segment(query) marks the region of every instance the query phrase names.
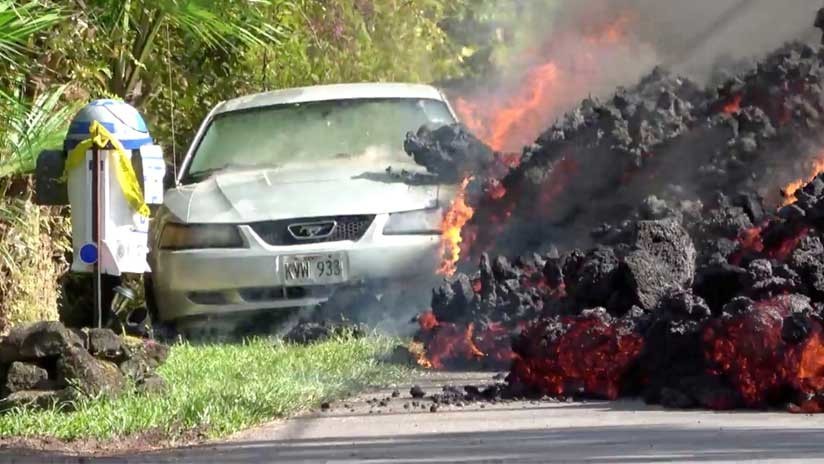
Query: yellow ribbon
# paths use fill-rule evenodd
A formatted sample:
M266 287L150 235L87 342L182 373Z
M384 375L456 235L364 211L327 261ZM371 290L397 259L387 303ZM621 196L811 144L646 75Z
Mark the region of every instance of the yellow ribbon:
M68 153L64 171L64 179L70 170L82 164L85 160L85 153L95 145L102 149L106 148L110 143L113 148L111 159L113 169L122 192L130 206L140 215L148 218L150 214L149 206L145 203L143 194L130 160L120 142L101 124L97 121L93 121L90 126L90 138L82 141Z

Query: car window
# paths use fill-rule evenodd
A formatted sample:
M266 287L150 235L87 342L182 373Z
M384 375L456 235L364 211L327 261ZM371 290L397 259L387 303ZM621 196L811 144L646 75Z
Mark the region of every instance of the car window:
M214 119L197 147L186 177L196 176L200 172L209 172L215 169L279 165L365 156L390 160L406 156L403 152L403 142L407 132L416 130L423 125L438 126L455 122L446 104L440 101L425 99L372 99L368 100L341 100L284 105L221 114Z

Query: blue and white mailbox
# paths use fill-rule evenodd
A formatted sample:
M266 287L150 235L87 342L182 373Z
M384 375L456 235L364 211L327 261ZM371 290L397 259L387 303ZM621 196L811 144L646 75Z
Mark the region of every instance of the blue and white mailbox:
M94 272L97 264L102 274L118 276L124 273L142 273L150 271L146 261L149 212L148 204L160 204L163 200L163 180L166 168L160 147L153 142L143 118L135 108L122 101L104 99L91 102L76 115L71 124L64 142L65 174L71 211L73 254L72 270L76 272ZM95 151L98 161L98 171L94 169Z

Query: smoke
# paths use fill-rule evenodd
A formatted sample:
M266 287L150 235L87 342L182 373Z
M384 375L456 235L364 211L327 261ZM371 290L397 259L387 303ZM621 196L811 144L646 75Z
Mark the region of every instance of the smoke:
M529 0L514 2L497 2L491 15L497 19L494 25L501 43L491 57L497 72L476 82L445 86L462 121L494 149L515 152L534 141L541 131L586 97L609 97L617 87L634 85L658 65L703 85L712 85L751 66L759 58L789 41L819 42L820 33L813 26L816 10L824 4L819 0L798 0L789 4L772 0L698 0L689 2L673 0Z

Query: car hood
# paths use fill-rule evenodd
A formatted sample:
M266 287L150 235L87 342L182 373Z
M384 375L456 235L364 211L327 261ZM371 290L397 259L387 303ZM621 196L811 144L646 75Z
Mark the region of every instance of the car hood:
M355 163L337 161L333 163L316 163L283 167L224 172L198 183L177 187L166 192L164 206L180 221L188 223L244 223L292 218L343 215L375 214L437 207L448 201L455 187L448 185L412 185L400 181L382 169ZM397 168L419 170L420 166L410 165Z

